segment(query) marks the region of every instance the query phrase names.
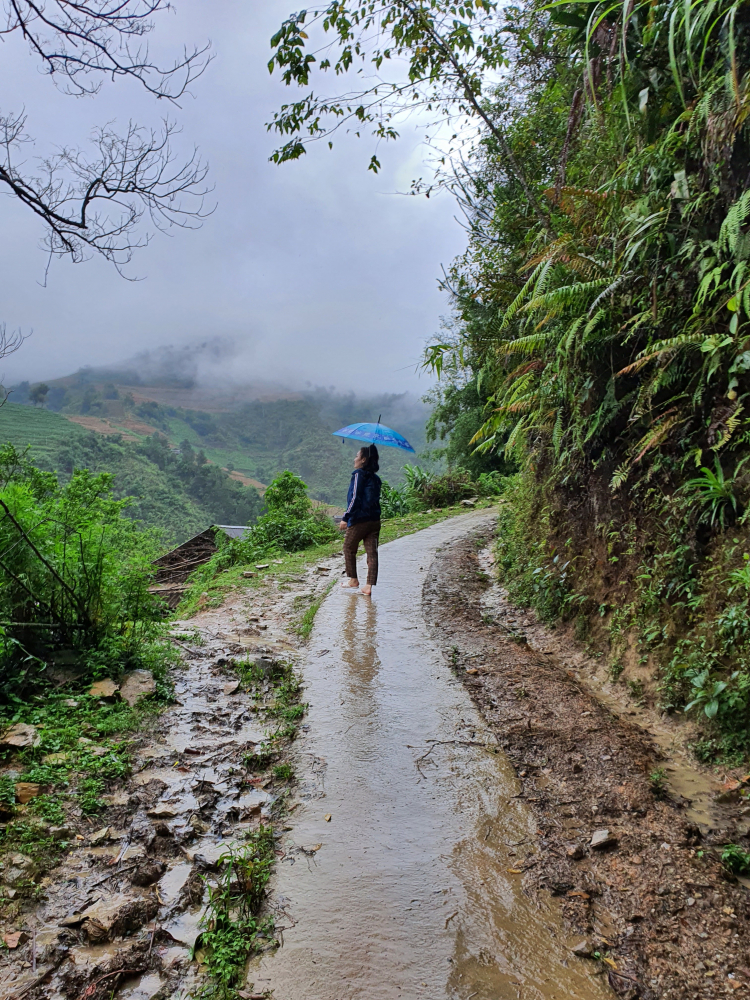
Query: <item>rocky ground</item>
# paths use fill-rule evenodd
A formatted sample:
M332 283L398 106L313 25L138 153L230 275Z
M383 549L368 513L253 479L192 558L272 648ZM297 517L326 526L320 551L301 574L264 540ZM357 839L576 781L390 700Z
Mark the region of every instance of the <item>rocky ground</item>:
M582 961L600 961L616 994L648 1000L687 1000L750 995L750 892L720 864L721 847L731 842L747 846L747 823L742 814L742 776L701 770L685 760L683 738L668 722L597 688L591 659L564 634L542 626L532 614L509 605L500 587L491 584L489 538L482 534L467 537L439 553L422 596L431 628L522 778L522 795L538 819L537 843L518 846L518 861L528 893L550 892L561 899L565 917L582 936L577 951ZM695 803L682 792L696 788Z
M264 580L260 586L234 591L220 608L205 610L186 622L175 622L171 634L184 656L174 678L176 702L131 744L132 774L108 788L105 811L94 818L72 813L70 825L57 833L72 844L61 865L46 874L38 871L30 858L21 853L5 856L1 876L0 942L0 1000L75 998L94 1000L114 995L135 999L183 997L200 985L206 973L199 947L195 962L191 959L216 862L229 841L240 841L263 823L278 822L289 806L290 785L256 755L267 743L269 734L287 725L279 713L273 679L278 665L296 662L302 642L297 631L306 610L326 592L340 560L332 559L294 575ZM274 763L283 760L284 738L275 743ZM117 698L122 695L110 681L102 697ZM10 883L32 886L32 892L15 892ZM250 673L236 670L236 663L250 664Z

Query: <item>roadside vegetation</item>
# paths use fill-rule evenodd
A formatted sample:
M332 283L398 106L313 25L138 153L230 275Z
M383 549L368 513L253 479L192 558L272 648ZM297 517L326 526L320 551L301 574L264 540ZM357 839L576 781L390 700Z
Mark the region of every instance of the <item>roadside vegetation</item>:
M47 867L75 835L73 831L102 808L101 797L110 782L129 772L128 739L143 718L169 699L168 667L176 656L167 641L160 608L148 592L153 557L159 550L157 537L126 516L128 501L113 499L111 477L78 470L64 486L52 474L40 471L10 445L0 449L0 733L4 734L0 755L9 765L2 776L0 853L19 852L26 860L12 887L13 896L32 892L38 869ZM117 681L134 669L147 671L156 682L150 698L135 709L124 702L105 701L91 684L108 678Z
M426 352L424 365L439 377L430 432L445 441L451 462L471 470L516 471L501 518L499 558L503 578L515 600L535 606L545 620L575 619L577 633L609 656L612 670L634 695L696 718L705 734L695 748L702 759L741 759L750 752L750 617L748 613L750 542L750 180L750 10L738 0L614 4L561 1L504 6L488 1L418 3L383 0L369 5L338 4L290 15L274 38L274 67L286 84L304 89L269 122L282 141L276 161L295 160L350 120L359 134L395 141L399 119L415 106L454 126L453 138L437 147L435 180L415 182L414 192L446 188L455 194L466 222L467 247L444 277L455 310ZM337 77L357 72L356 93L317 90L324 73ZM325 39L329 47L320 63L311 52ZM378 172L380 148L369 164ZM377 71L373 85L362 67Z
M706 733L695 749L702 759L745 757L750 750L750 571L750 425L747 414L750 332L748 142L747 110L750 87L748 7L738 3L667 4L622 6L567 3L514 9L513 24L496 15L513 54L510 76L491 96L492 113L504 122L509 143L544 208L546 224L539 221L487 133L461 179L460 197L470 222L467 252L452 268L456 318L427 352L426 364L441 376L432 426L469 457L497 456L520 470L508 488L500 522L499 563L513 599L536 607L544 620L575 619L579 634L606 651L621 683L656 700L667 711L688 712Z
M192 575L189 588L175 614L177 618L187 618L206 607L217 607L222 603L227 592L239 586L259 587L270 576L293 576L305 567L341 552L342 536L330 516L311 505L304 480L287 470L271 483L265 495L268 510L242 539L226 539L212 559ZM383 482L381 504L383 521L380 538L383 543L424 528L442 519L491 502L504 492L505 479L497 473L483 474L475 482L466 470L456 469L438 474L406 465L405 470L406 483L394 488ZM300 635L309 635L319 602L316 607L306 609L299 622Z

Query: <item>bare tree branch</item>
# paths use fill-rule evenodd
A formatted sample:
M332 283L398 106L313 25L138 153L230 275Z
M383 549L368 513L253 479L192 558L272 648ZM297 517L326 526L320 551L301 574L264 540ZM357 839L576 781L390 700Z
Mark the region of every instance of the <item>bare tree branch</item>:
M92 0L80 3L69 0L3 0L4 24L0 29L0 36L20 33L28 43L30 52L40 60L46 73L55 78L63 90L76 95L97 93L103 78L129 77L137 80L154 96L175 101L184 94L194 80L203 73L209 61L209 46L187 50L169 66L161 66L151 61L148 47L143 40L153 29L152 15L171 9L168 0Z
M130 123L124 135L118 135L110 125L97 129L92 140L94 155L90 157L80 150L64 149L39 164L40 172L37 177L24 177L15 166L13 155L27 139L23 131L24 117L0 118L0 183L46 223L45 247L52 258L66 256L77 263L97 252L120 268L131 260L133 250L148 243L149 235L138 232L137 225L145 214L154 226L162 231L174 226L194 228L206 214L203 209L207 168L194 151L187 161L176 161L170 142L176 127L166 120L159 134Z
M45 225L43 245L50 258L65 257L77 263L99 253L120 270L131 260L134 250L147 244L151 236L139 224L145 219L161 232L173 227L196 228L204 217L206 167L194 151L183 161L172 150L176 126L167 120L158 132L130 123L122 135L110 123L93 131L93 152L66 145L51 156L37 160L32 172L17 160L20 147L33 140L26 132L26 113L0 113L0 188L30 209ZM106 79L130 78L136 80L153 96L176 103L210 62L209 45L185 51L169 65L162 66L152 60L145 39L153 28L153 15L171 8L166 0L2 0L0 36L19 34L27 41L31 53L63 92L75 96L95 94Z

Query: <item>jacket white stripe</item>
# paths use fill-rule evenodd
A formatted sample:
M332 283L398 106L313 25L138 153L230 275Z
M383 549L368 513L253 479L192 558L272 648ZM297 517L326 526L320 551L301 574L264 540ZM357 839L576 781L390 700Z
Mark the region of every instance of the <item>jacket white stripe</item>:
M344 520L351 510L355 501L357 494L357 489L359 476L359 472L356 472L354 479L354 487L353 491L352 498L346 511L345 510Z

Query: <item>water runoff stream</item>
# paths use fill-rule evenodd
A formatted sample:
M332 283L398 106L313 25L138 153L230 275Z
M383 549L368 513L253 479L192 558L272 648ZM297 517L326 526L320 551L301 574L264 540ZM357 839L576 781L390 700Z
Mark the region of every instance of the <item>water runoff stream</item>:
M250 968L249 985L257 994L271 989L276 1000L390 1000L394 998L512 1000L591 1000L611 995L605 983L591 974L592 964L574 957L553 899L541 906L521 891L521 865L534 849L536 824L517 794L520 789L510 764L498 748L450 665L450 653L433 646L421 613L421 588L437 549L482 523L487 516L478 512L390 543L381 550L381 580L372 600L336 588L321 607L303 669L306 701L310 704L305 731L297 742L299 794L284 841L272 902L283 937L283 947L258 959Z

